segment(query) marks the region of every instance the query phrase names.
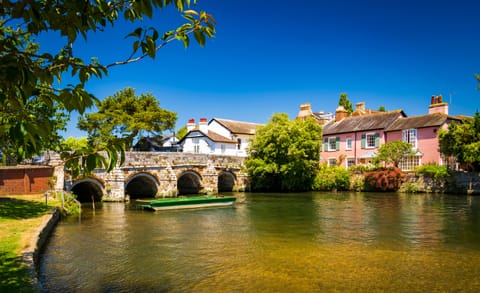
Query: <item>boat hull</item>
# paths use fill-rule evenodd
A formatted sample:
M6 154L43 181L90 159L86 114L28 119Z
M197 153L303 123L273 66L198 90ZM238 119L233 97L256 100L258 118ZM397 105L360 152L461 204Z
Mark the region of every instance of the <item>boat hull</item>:
M235 203L236 199L234 196L199 196L195 197L183 197L163 199L151 200L137 205L148 210L158 211L163 210L186 209L194 209L203 208L220 207L231 206Z

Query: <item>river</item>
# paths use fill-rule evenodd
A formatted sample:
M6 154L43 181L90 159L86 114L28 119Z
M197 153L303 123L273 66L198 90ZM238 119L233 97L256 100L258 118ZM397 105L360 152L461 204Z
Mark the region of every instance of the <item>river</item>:
M45 292L332 292L377 292L480 292L480 197L441 195L379 193L313 193L281 194L234 193L239 200L235 207L155 212L141 210L132 204L114 203L96 204L95 211L88 205L84 207L81 218L60 221L41 257L39 268L40 281Z

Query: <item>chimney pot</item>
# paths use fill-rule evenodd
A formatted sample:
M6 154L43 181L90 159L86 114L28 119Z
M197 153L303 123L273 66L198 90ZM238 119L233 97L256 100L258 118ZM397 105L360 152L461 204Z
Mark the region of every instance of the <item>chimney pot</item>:
M356 111L364 111L365 109L365 102L360 102L356 103Z
M195 127L195 119L191 118L193 119L189 119L187 125L187 131L190 131L194 129Z
M207 118L200 118L199 126L199 130L204 133L208 133L208 125Z
M442 95L438 95L436 96L432 96L432 102L430 106L429 107L429 114L437 113L441 113L447 115L448 115L448 103L444 103L442 97Z

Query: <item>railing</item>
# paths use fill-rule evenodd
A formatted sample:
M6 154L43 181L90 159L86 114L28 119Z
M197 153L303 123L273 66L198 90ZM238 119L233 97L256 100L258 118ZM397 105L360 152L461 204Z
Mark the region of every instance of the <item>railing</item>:
M48 196L52 194L54 194L56 199L58 194L61 194L61 206L62 210L68 212L68 211L65 207L65 198L68 197L68 199L74 202L78 205L79 217L80 220L81 216L81 203L76 199L68 192L66 192L63 190L47 190L45 193L45 202L47 206L48 204Z

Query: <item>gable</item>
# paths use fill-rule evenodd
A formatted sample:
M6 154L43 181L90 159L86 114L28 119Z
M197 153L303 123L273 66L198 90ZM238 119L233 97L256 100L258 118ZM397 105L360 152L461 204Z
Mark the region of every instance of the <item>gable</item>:
M213 142L222 143L236 144L237 142L231 139L218 134L212 131L208 131L208 133L205 133L199 130L196 129L191 131L179 142L179 144L183 144L183 143L186 139L203 138L207 139Z

